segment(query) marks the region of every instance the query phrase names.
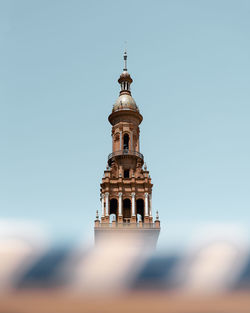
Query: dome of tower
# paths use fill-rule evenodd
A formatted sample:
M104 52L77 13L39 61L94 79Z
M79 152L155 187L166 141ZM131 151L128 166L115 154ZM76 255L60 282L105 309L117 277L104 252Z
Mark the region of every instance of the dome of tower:
M127 54L125 50L124 55L124 66L123 71L120 76L118 80L118 84L119 83L121 87L120 94L118 98L113 106L113 110L112 112L123 110L130 110L137 111L139 114L139 110L134 99L133 99L131 95L130 86L133 81L133 80L127 70Z
M127 81L131 84L133 81L130 75L127 71L128 70L124 70L120 76L118 80L119 83L122 83L123 81Z
M113 112L115 111L122 110L126 110L130 109L135 110L139 112L139 110L134 99L133 99L131 95L127 94L121 94L118 98L113 106Z

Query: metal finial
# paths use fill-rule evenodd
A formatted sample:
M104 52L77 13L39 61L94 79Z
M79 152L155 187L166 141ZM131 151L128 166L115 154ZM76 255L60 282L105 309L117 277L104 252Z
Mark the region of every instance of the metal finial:
M144 170L147 171L147 166L145 162L144 165Z
M123 59L124 57L124 69L122 70L127 71L127 53L125 48Z
M98 221L99 217L99 213L97 209L96 211L96 218Z
M156 214L156 220L159 220L159 214L157 209Z

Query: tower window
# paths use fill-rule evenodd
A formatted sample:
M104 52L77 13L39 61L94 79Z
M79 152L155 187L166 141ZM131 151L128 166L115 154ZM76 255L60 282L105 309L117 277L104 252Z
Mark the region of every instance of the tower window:
M137 219L138 223L140 221L144 222L144 200L142 199L138 199L137 201L136 199L136 205L137 215Z
M129 135L127 134L125 134L123 138L123 148L127 150L129 149Z
M113 214L117 215L118 202L117 199L111 199L110 202L110 215Z
M125 219L130 218L131 218L131 203L130 199L124 199L123 202L123 216Z
M124 170L124 178L129 178L129 170Z

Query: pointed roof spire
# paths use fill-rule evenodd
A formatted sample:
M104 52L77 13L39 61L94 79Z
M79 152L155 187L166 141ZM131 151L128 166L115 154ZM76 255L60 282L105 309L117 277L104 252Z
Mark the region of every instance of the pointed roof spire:
M127 53L125 48L123 59L124 57L124 67L123 71L127 71Z
M134 99L133 99L131 95L130 86L133 81L133 80L127 70L127 53L126 48L123 55L124 63L124 68L118 80L118 82L120 85L120 94L118 98L113 106L113 112L119 110L125 109L126 110L130 109L139 112L139 110Z
M124 62L124 66L123 71L118 80L119 84L121 85L121 89L120 94L127 94L131 95L130 89L130 85L133 81L130 75L127 71L127 55L126 48L123 55Z

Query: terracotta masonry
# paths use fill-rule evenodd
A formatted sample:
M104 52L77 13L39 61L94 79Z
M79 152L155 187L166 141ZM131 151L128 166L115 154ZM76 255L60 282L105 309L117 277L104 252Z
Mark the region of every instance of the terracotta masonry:
M109 154L107 166L101 183L101 219L98 213L95 222L95 237L98 238L98 231L121 229L127 230L131 229L143 230L147 229L153 231L156 242L159 235L160 227L158 212L156 212L156 220L153 222L152 189L153 185L143 156L140 152L140 131L139 126L143 119L135 102L131 95L130 86L133 81L127 70L127 55L125 51L124 56L124 69L118 80L121 87L120 94L113 107L112 113L110 114L108 119L112 127L112 153Z

